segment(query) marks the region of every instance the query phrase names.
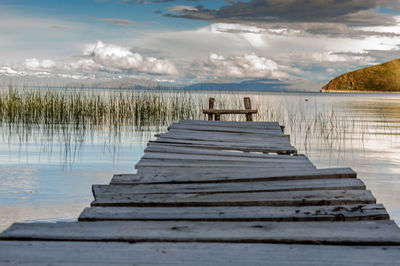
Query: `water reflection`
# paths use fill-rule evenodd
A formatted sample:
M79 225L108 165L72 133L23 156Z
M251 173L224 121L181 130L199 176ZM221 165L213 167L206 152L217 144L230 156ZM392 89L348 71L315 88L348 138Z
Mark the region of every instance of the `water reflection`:
M243 96L251 96L252 105L260 111L255 119L261 121L277 121L286 126L286 133L291 135L291 142L300 152L305 154L319 167L351 167L358 172L359 176L374 193L380 203L384 203L394 220L400 223L400 155L399 151L400 98L397 94L385 95L364 94L360 95L350 94L289 94L241 92L197 92L189 93L185 92L183 96L175 95L172 99L179 99L185 107L159 110L163 119L135 119L131 114L117 118L98 119L96 123L86 123L84 118L78 123L37 123L5 122L1 123L0 156L0 218L0 231L15 221L32 220L75 219L80 212L92 200L91 185L95 183L108 183L113 173L132 172L134 164L140 159L147 141L156 133L165 131L168 125L183 118L198 119L205 119L199 110L207 105L208 97L217 98L216 107L227 108L242 108ZM226 116L226 120L244 120L242 116ZM169 99L168 106L178 105ZM188 112L185 108L191 108L197 110ZM159 102L156 106L166 106ZM186 110L181 113L175 110ZM153 113L150 109L145 112ZM174 110L174 114L167 112Z

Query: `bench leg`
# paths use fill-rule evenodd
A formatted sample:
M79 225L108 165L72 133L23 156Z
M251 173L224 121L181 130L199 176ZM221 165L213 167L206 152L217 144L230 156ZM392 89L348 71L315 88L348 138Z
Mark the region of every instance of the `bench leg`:
M245 109L250 110L251 108L251 102L249 97L245 97L244 100ZM246 121L253 121L252 115L253 114L250 113L246 114Z
M214 105L215 99L213 98L209 98L209 109L214 109ZM212 122L213 118L213 114L208 114L208 120L211 120Z

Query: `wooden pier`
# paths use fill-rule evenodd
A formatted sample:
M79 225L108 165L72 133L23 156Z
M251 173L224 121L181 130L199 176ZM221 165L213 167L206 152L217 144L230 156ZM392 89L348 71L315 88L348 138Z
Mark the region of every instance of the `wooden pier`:
M150 141L141 160L136 164L137 174L116 174L109 185L93 185L94 200L89 207L83 210L77 222L39 223L16 223L0 235L0 265L247 265L397 265L400 260L400 229L390 218L383 205L376 203L376 199L351 168L317 169L307 157L298 154L277 122L235 122L186 120L171 125L168 132L159 134L156 140Z

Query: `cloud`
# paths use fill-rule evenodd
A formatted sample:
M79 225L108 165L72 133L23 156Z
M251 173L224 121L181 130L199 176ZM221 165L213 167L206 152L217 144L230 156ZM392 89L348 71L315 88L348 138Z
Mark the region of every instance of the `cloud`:
M379 14L374 17L370 17L370 21L366 21L366 17L364 12L379 7L386 7L393 8L394 0L350 0L346 1L340 0L329 0L325 1L317 0L252 0L248 2L234 2L219 9L208 9L198 5L195 10L185 10L184 15L188 18L200 19L208 17L211 20L236 20L242 22L248 21L253 22L336 22L339 20L342 22L356 23L361 22L373 23L377 17L380 20L379 25L383 22L393 22L390 15Z
M123 4L162 4L166 3L175 2L175 0L119 0L118 3ZM198 2L203 0L186 0L186 2Z
M216 23L192 30L149 33L143 38L132 44L133 47L150 47L155 50L146 53L138 48L134 51L150 56L159 57L166 54L177 67L180 73L176 80L181 84L213 80L215 78L224 79L224 74L230 71L218 71L216 66L212 67L209 57L210 52L222 56L227 60L232 57L252 54L269 59L277 64L280 76L275 74L275 77L299 78L325 82L332 78L335 74L350 71L368 65L383 62L400 56L399 47L399 38L391 34L376 36L366 36L362 38L355 38L344 34L340 36L334 35L324 36L308 33L301 29L302 25L299 22L299 29L281 28L268 29L241 24ZM400 28L387 30L387 25L381 28L381 33L400 33ZM384 56L376 57L377 52L371 53L370 50L380 51ZM241 79L236 75L231 75L225 79ZM327 24L320 23L314 27L326 26ZM345 53L353 53L353 56L343 55ZM343 31L350 28L345 25ZM249 74L250 78L256 75ZM334 68L337 72L331 72Z
M165 14L165 16L219 22L251 25L263 28L270 29L278 27L285 27L296 30L301 22L303 30L312 34L331 35L336 35L347 34L347 36L361 37L365 35L370 35L374 32L364 32L361 30L354 30L349 28L365 26L382 26L397 25L396 21L391 14L378 13L378 7L393 8L399 8L395 0L329 0L325 1L317 0L250 0L249 2L235 1L227 1L228 5L223 6L218 9L209 9L200 5L190 8L180 8L180 6L172 7L168 9L171 13ZM330 24L329 30L321 26L315 27L322 24ZM332 24L342 25L337 27L332 27Z
M198 11L198 9L196 7L183 5L178 5L168 8L168 11L172 12L176 12L178 13L188 11Z
M80 80L86 79L91 75L85 74L74 74L56 73L44 71L40 71L18 70L12 68L8 66L0 66L0 79L2 77L1 76L12 77L24 77L45 78L65 78L69 79Z
M64 30L69 29L67 27L60 25L54 25L50 27L53 29L60 30Z
M153 75L177 75L178 72L174 64L165 59L159 59L149 56L144 56L138 53L133 52L127 48L111 44L106 44L98 40L97 43L86 48L81 56L71 58L59 61L50 60L50 59L39 60L35 58L27 59L22 64L12 67L5 65L0 67L0 75L11 76L57 77L79 79L92 78L103 73L103 76L109 76L118 73L122 73L126 75L130 75L138 73Z
M95 67L101 70L110 71L119 71L142 72L152 74L157 74L176 75L178 72L175 66L169 61L165 59L159 59L152 57L145 57L138 53L132 53L129 49L115 45L110 44L106 44L98 40L96 44L92 49L86 51L88 58L84 66Z
M70 71L76 71L76 70L89 72L99 70L101 67L92 59L94 58L81 58L80 59L71 61L64 65L64 69Z
M112 24L118 26L131 26L136 24L137 23L131 20L126 19L110 18L97 18L98 20Z
M231 23L215 23L211 25L213 31L223 32L237 34L251 33L258 34L267 33L280 36L303 36L322 35L325 37L344 38L342 37L351 38L357 38L361 39L370 36L396 37L400 36L400 32L390 31L381 31L385 28L390 30L391 26L375 27L350 27L344 24L334 23L299 23L294 24L284 23L276 24L278 25L269 24L267 28L263 28L262 26L250 25Z
M204 69L216 77L244 78L286 78L288 75L282 72L278 69L278 64L272 60L267 58L258 56L255 54L249 54L232 56L226 57L219 55L215 53L210 53L208 60L204 64Z
M211 31L219 32L234 33L261 33L266 31L266 29L261 28L254 26L245 25L241 24L219 23L215 23L211 25L210 24Z
M155 4L164 3L173 2L176 0L121 0L117 2L121 4L150 4L157 3Z
M54 67L55 67L56 63L53 60L47 59L41 61L36 59L37 58L33 58L31 59L26 59L24 63L25 67L30 70L31 70L50 69Z
M0 66L0 75L13 76L19 76L23 75L23 72L19 71L16 70L8 66Z

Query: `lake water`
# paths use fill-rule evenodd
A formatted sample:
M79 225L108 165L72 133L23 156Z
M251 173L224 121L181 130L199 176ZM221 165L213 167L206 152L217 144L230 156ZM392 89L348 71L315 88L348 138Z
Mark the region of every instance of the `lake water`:
M9 125L3 125L0 137L0 230L4 229L14 222L29 221L71 221L76 219L84 207L89 206L92 199L91 184L108 184L113 174L134 172L134 166L141 156L148 140L157 132L166 130L166 127L137 132L134 126L125 126L116 130L101 127L69 132L57 130L44 134L40 129L31 129L21 133L10 129ZM291 135L291 143L302 153L307 155L317 167L352 167L376 197L378 202L384 204L393 219L400 225L400 94L342 94L235 92L230 93L216 92L193 92L193 97L203 97L205 102L210 95L225 101L240 101L243 96L251 96L253 108L259 108L259 115L254 118L261 121L276 120L286 126L285 132Z

